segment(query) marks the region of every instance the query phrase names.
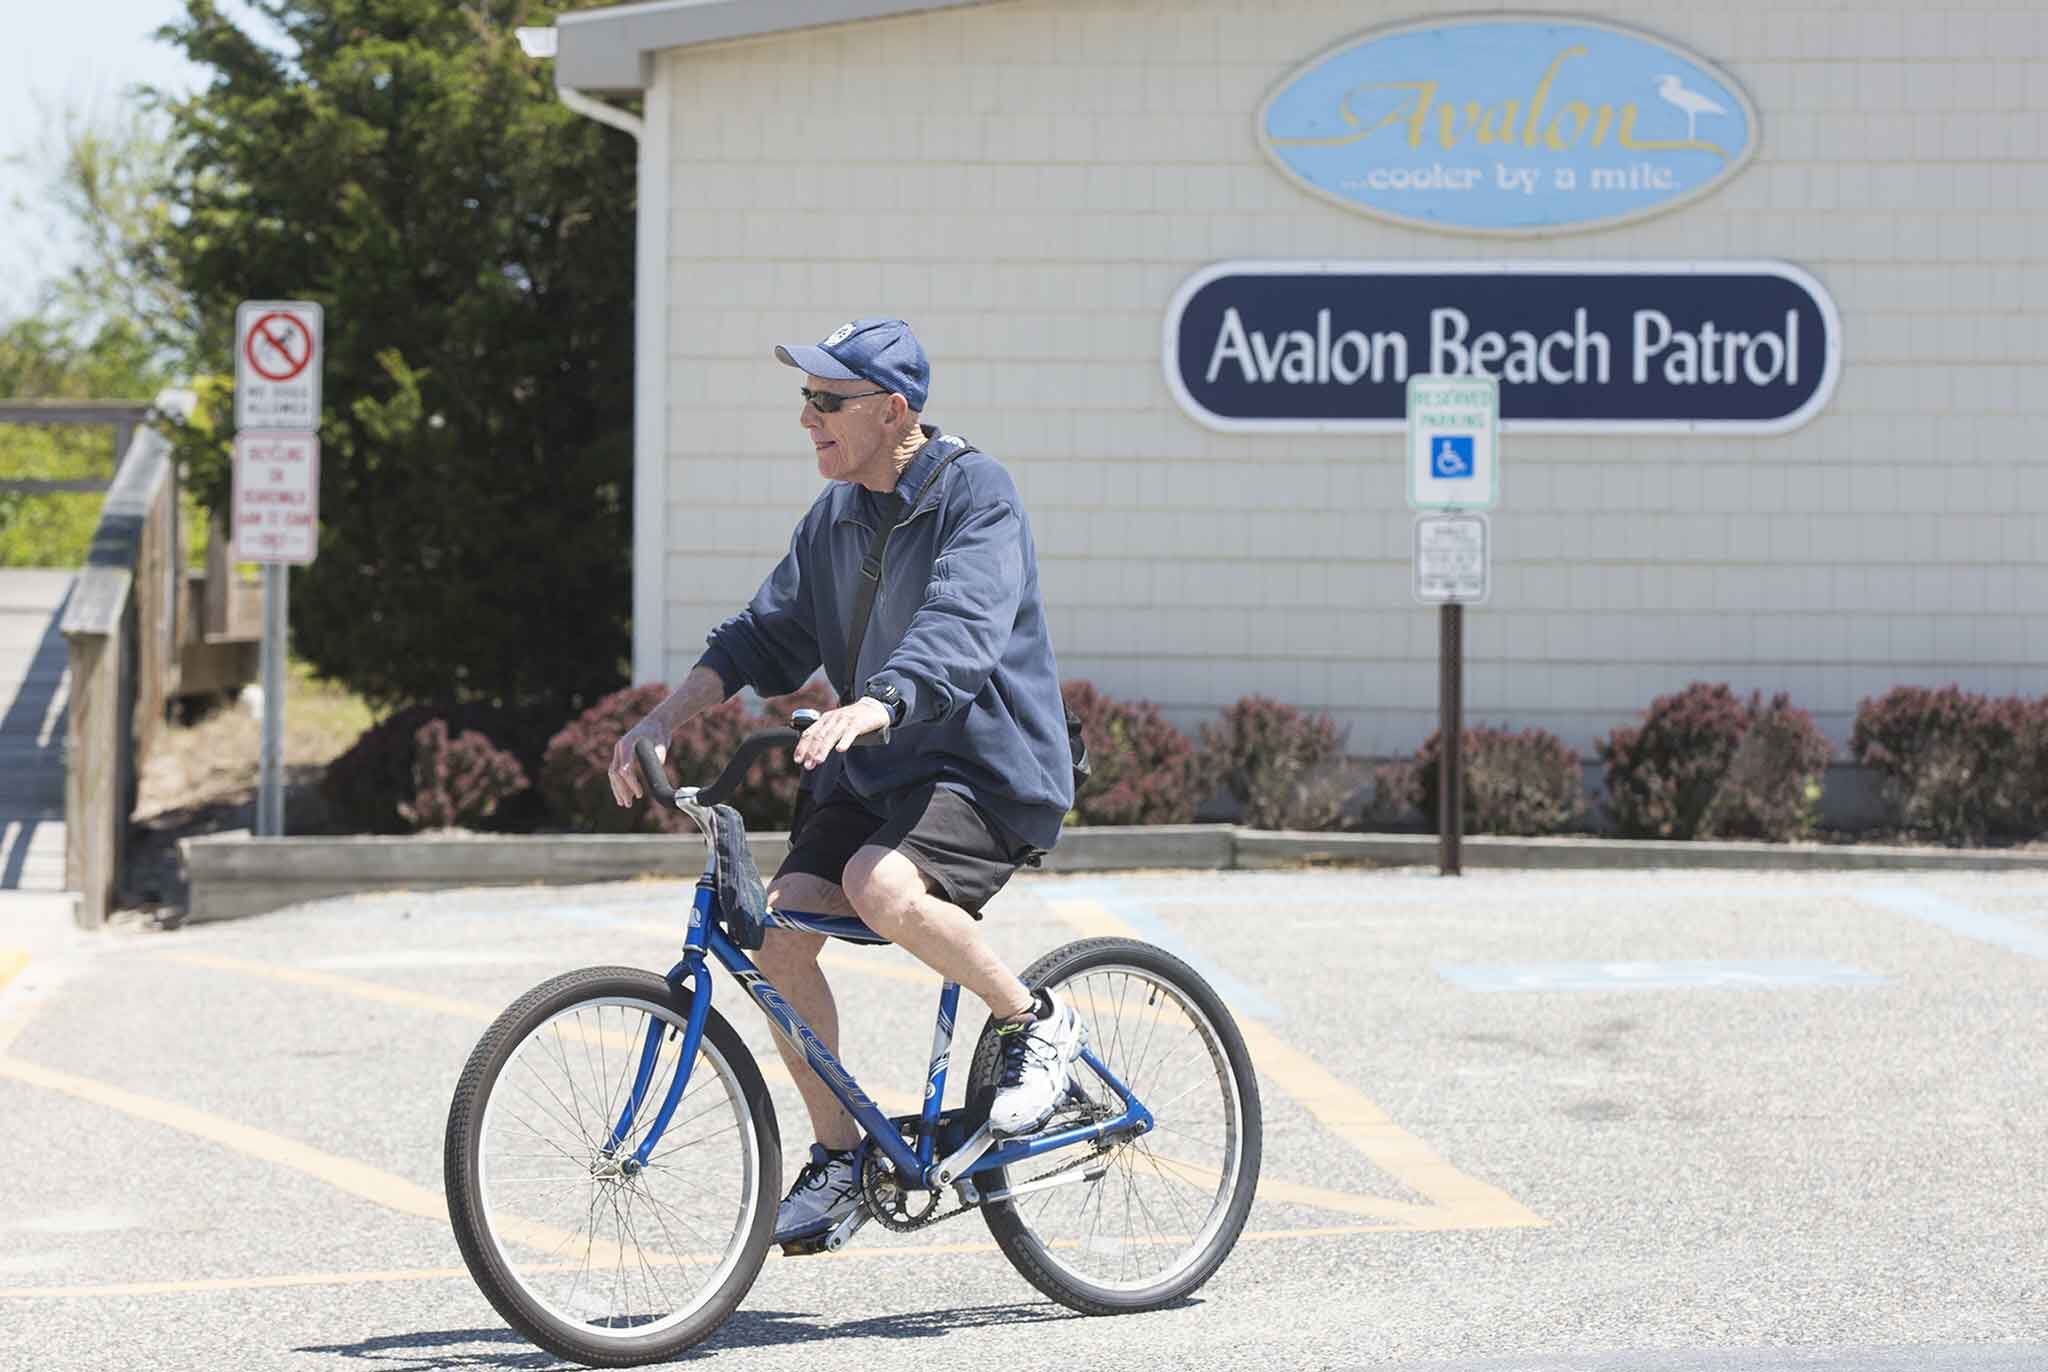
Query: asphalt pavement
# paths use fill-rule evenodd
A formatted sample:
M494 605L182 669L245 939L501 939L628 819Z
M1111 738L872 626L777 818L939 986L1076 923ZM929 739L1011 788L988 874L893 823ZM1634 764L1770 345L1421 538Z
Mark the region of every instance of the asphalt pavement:
M1449 881L1426 871L1323 871L1021 878L990 907L988 933L1015 966L1072 937L1124 931L1168 945L1207 972L1244 1023L1265 1098L1265 1170L1246 1234L1216 1277L1181 1307L1137 1317L1086 1319L1046 1301L1009 1266L974 1215L907 1237L868 1229L839 1257L770 1258L740 1311L688 1359L738 1368L960 1364L1005 1369L1391 1367L1414 1372L2002 1372L2048 1366L2048 1107L2040 1087L2048 1021L2048 877L1484 872ZM0 1369L426 1369L566 1367L508 1331L463 1270L441 1198L441 1138L457 1073L491 1017L533 983L583 964L670 965L690 887L644 883L359 896L220 925L73 935L51 911L0 907ZM850 1066L885 1104L920 1090L937 982L895 949L832 951ZM763 1021L723 979L715 1002L763 1058L772 1058ZM791 1176L808 1139L793 1089L771 1078ZM962 1041L979 1031L981 1009L962 1006Z

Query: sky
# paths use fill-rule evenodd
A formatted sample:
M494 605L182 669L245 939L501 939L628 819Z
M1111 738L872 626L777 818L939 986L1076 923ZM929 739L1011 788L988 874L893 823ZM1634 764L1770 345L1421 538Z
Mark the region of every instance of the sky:
M0 320L30 311L40 283L59 272L72 255L72 245L53 228L36 200L53 167L52 131L45 112L60 109L114 116L132 104L131 88L147 83L182 93L198 89L204 76L173 48L150 37L153 30L183 15L180 0L0 0L0 141L0 225ZM248 16L239 0L226 0L223 9L240 20ZM12 208L18 196L30 199L25 216ZM30 166L15 164L18 157L28 158Z

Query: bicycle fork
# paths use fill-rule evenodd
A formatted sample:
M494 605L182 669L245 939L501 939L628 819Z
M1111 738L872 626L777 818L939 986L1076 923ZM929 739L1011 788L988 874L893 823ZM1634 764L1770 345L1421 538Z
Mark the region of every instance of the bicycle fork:
M710 1004L707 967L700 961L671 973L671 984L680 992L680 976L689 976L692 988L679 1056L670 1083L652 1122L629 1158L619 1162L617 1152L633 1134L636 1118L643 1106L654 1077L664 1039L674 1037L675 1029L659 1018L650 1016L633 1084L601 1153L605 1159L615 1162L623 1175L631 1176L642 1170L669 1124L687 1088L699 1049Z

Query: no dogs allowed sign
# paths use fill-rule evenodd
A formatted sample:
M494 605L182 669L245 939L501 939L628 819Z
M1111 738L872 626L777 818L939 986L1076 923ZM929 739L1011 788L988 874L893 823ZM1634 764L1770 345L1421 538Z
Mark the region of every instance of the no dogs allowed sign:
M319 304L301 301L276 302L248 301L239 304L236 320L236 387L235 424L237 431L309 431L318 428L322 404L321 389L323 315Z

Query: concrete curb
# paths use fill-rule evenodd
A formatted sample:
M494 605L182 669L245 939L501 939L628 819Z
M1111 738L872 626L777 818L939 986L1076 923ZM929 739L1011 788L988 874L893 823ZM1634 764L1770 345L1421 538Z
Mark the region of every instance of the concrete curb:
M704 846L696 836L483 835L256 839L243 832L181 840L178 847L190 884L188 920L201 922L259 914L306 901L375 890L421 890L499 885L570 885L642 878L690 880L703 870ZM1783 871L2048 871L2048 854L1924 848L1641 841L1588 838L1467 838L1462 842L1462 863L1469 868L1558 869L1685 869ZM1071 827L1042 867L1048 873L1152 869L1222 870L1338 865L1435 866L1438 840L1430 835L1322 833L1244 830L1227 825ZM756 862L764 873L772 872L787 852L786 833L750 835Z

